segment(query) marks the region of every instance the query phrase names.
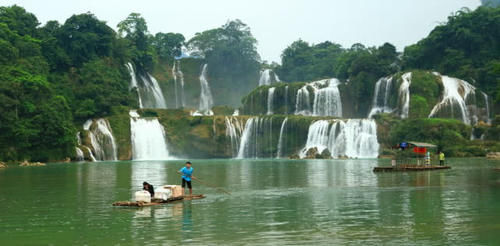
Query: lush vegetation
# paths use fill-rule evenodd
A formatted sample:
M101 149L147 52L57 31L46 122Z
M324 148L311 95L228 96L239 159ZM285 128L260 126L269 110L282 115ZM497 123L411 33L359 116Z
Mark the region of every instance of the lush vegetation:
M500 105L500 31L500 8L481 7L474 11L466 9L459 11L448 18L448 22L435 28L428 37L418 42L417 44L409 46L405 49L403 67L407 69L415 68L433 70L467 80L482 90L489 93L495 100L496 106Z
M203 57L208 64L208 71L210 84L216 105L229 105L238 106L242 97L256 87L258 82L258 74L260 67L260 57L256 49L257 40L252 35L249 27L239 20L233 20L228 22L221 27L198 33L190 40L187 43L188 48L193 51L193 55L198 55Z
M244 103L243 112L263 115L266 111L266 86L252 91L257 85L259 69L270 66L285 82L308 81L336 77L348 83L339 86L350 112L357 112L348 117L365 117L372 101L374 84L381 77L405 71L414 71L414 79L421 82L410 85L412 92L410 114L411 118L425 117L436 102L441 89L435 78L423 70L434 70L468 80L495 99L495 104L491 108L498 110L500 103L500 8L481 7L474 11L462 10L449 17L448 22L436 27L427 38L405 49L403 54L398 53L393 45L386 43L379 47L367 47L357 43L347 49L329 41L313 45L299 39L283 51L281 64L262 64L256 49L257 42L247 25L238 20L229 21L220 27L198 33L188 42L181 33L150 33L145 19L139 13L132 13L116 27L116 31L91 13L73 15L64 22L50 21L41 26L35 15L18 6L0 7L0 160L59 160L74 156L76 141L75 135L84 121L90 118L107 117L118 135L120 158L130 157L127 110L138 106L136 94L129 90L130 76L124 64L131 61L139 74L150 73L157 77L170 105L172 100L173 77L171 73L174 57L183 56L182 47L187 47L193 57L182 60L188 106L196 106L199 93L199 73L203 63L209 63L209 80L217 107L215 111L222 115L231 114L232 108ZM215 142L227 144L222 139L223 118L205 119L179 117L180 110L175 113L156 113L169 131L187 131L170 136L175 151L191 149L204 153L211 151L194 142L184 142L184 138L197 139L208 147ZM391 122L394 127L387 142L409 137L436 142L446 148L445 142L465 143L469 133L453 122L433 120L416 121ZM284 83L276 85L275 100L282 102L274 108L276 113L292 113L296 91L303 83ZM444 131L443 140L414 128L418 123L434 129L441 127L450 128L450 132ZM498 139L498 116L492 127L476 127L489 139ZM212 157L228 156L222 145L215 145L217 149L210 153ZM485 5L491 6L499 1L483 1ZM209 126L216 126L215 132L211 134Z

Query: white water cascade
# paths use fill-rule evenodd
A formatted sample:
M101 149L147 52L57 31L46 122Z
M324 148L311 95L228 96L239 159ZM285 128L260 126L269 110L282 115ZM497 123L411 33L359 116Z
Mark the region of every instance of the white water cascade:
M273 105L274 93L276 88L274 87L272 87L268 89L268 93L267 106L267 115L272 115L273 113Z
M273 153L265 149L273 147L273 135L272 130L273 124L272 117L254 117L247 120L241 138L237 157L238 159L249 158L257 158L264 157L264 153L267 157L273 157ZM268 153L271 156L267 156Z
M94 154L96 160L117 160L117 149L113 135L112 130L107 120L101 118L94 121L88 120L84 125L84 130L88 131L90 141Z
M132 64L127 62L126 66L131 76L130 89L137 88L139 104L139 108L167 108L164 96L162 91L157 81L153 76L148 73L144 75L137 75Z
M366 119L350 119L346 122L342 121L335 121L319 120L310 125L306 144L299 154L300 158L305 158L309 149L317 147L318 153L322 153L326 150L328 150L333 158L343 157L356 158L377 158L379 149L380 146L377 139L377 127L374 120Z
M288 117L284 119L281 126L279 138L278 145L277 158L282 158L283 156L284 150L283 144L284 146L284 140L286 132L286 126L288 119Z
M199 77L201 89L200 102L199 108L197 113L199 114L206 115L213 115L213 112L211 111L213 104L213 99L211 91L208 83L207 76L207 64L204 64L202 70L200 77Z
M185 107L184 88L184 75L181 69L180 60L175 60L174 63L172 70L172 74L174 79L175 93L176 108L183 108Z
M459 79L446 76L440 76L443 84L444 90L441 101L435 105L430 114L429 118L435 117L439 117L440 113L446 114L452 118L459 118L466 124L476 123L472 121L473 115L470 113L466 102L469 96L475 97L475 87L465 81ZM460 115L456 115L456 110L458 109Z
M482 92L483 97L484 97L485 103L486 115L486 119L487 117L486 123L491 124L490 112L489 101L488 95L486 93Z
M340 83L338 79L332 78L333 79L322 80L308 83L297 91L296 100L296 107L295 114L298 115L329 116L342 117L342 105L340 93L338 86ZM310 91L312 91L314 96L313 102L311 105L311 100Z
M166 140L164 127L159 122L157 118L139 118L139 115L133 109L130 113L131 134L132 150L133 160L162 160L173 159L169 155Z
M231 145L231 149L232 157L237 157L240 146L240 139L242 135L244 125L242 121L238 120L238 118L236 117L225 117L226 135L226 136L230 138Z
M402 75L402 82L399 89L399 97L398 101L400 102L401 108L400 117L404 119L404 118L408 118L409 114L410 100L410 88L412 76L411 72Z
M271 85L271 84L276 82L280 82L280 80L278 76L270 69L266 69L260 72L259 86L267 85Z
M393 77L383 77L376 82L372 107L369 113L368 118L372 118L375 115L381 113L391 113L393 110L389 105L388 103L392 86Z
M78 147L75 147L76 155L76 160L79 161L83 161L84 159L84 154L82 150Z

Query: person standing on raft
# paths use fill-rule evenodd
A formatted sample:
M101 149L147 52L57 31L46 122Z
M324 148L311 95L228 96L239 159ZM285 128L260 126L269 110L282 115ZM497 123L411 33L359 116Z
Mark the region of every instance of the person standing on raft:
M179 174L182 174L182 193L184 196L185 192L185 190L186 184L189 189L189 193L191 197L192 195L192 188L191 179L194 178L195 178L192 174L194 169L191 166L191 162L188 161L183 168L178 171Z
M441 151L439 154L439 162L440 166L443 166L445 161L445 154Z

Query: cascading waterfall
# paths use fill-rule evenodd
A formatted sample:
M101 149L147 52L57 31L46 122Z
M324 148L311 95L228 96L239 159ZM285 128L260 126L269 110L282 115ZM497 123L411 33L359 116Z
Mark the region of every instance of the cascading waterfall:
M470 84L464 81L459 79L446 76L440 76L443 84L444 90L441 101L435 105L430 114L428 118L437 117L442 113L447 114L453 118L459 118L466 124L471 124L473 116L476 116L470 113L466 102L469 96L474 97L476 88ZM455 115L455 110L458 109L460 114L459 116Z
M126 66L131 76L130 89L136 88L138 93L139 107L142 108L167 108L164 96L162 91L157 81L153 76L148 73L144 76L142 75L138 76L135 71L133 66L131 63L127 63ZM140 79L140 84L137 79L138 78Z
M76 155L76 160L79 161L83 161L84 159L84 154L82 150L78 147L75 147Z
M289 110L288 112L288 102L289 86L285 86L285 97L284 95L285 99L285 114L288 114Z
M273 101L274 93L276 88L274 87L272 87L268 89L268 93L267 110L267 115L272 115L273 113Z
M231 146L231 152L233 157L237 157L240 146L240 139L242 135L243 131L243 122L239 121L237 117L225 117L226 135L226 136L230 138Z
M273 143L273 135L272 130L273 124L272 117L254 117L247 120L241 138L237 157L238 159L249 158L257 158L264 157L264 154L269 153L269 157L273 158L273 151L272 153Z
M376 158L380 147L377 139L376 124L374 120L366 119L350 119L346 122L342 121L332 121L322 120L314 122L309 129L307 141L305 147L301 150L299 154L301 158L305 158L309 149L316 148L320 154L327 150L329 151L331 156L335 158L341 157L358 158Z
M213 100L211 91L208 83L207 76L207 64L204 64L202 70L200 77L199 77L201 89L200 102L198 113L205 115L213 115L213 113L211 109L213 105Z
M278 145L277 158L282 158L283 156L284 150L283 150L285 134L286 134L286 126L288 119L288 117L284 119L281 126L279 138Z
M391 88L392 90L392 85L393 77L385 77L380 79L376 82L373 101L372 105L372 108L369 113L368 118L372 118L375 115L381 113L391 113L393 110L388 104Z
M342 117L342 106L340 93L338 86L340 83L338 79L333 78L326 80L322 80L309 83L304 86L297 91L296 100L296 107L295 114L297 115L329 116ZM312 90L314 97L313 102L311 105L310 90Z
M295 109L296 107L295 114L298 115L304 115L306 116L311 114L311 110L310 95L308 88L308 86L306 85L298 90L296 96L296 104Z
M81 146L85 149L86 149L89 154L90 160L94 162L97 161L91 150L91 149L86 146Z
M278 76L270 69L266 69L260 72L259 86L267 85L271 85L271 84L276 82L280 82L280 80Z
M174 63L172 70L172 74L174 78L175 94L176 108L183 108L185 107L184 88L184 75L181 69L180 60L175 60ZM179 89L179 85L180 83L180 87Z
M137 78L133 65L130 62L126 64L126 66L129 72L131 79L129 87L129 90L136 89L137 91L137 93L139 105L140 108L144 108L143 107L141 96L138 85Z
M488 124L491 124L490 111L489 103L489 99L487 94L483 92L481 92L483 96L485 101L486 115L487 120L486 120Z
M401 104L401 108L400 117L404 119L404 118L408 118L409 114L410 100L410 88L412 76L411 72L402 75L402 82L399 89L399 99L398 99Z
M117 150L114 138L112 132L112 130L107 120L101 118L94 121L88 120L84 125L84 130L88 131L90 141L94 154L96 160L117 160ZM92 125L96 125L93 128Z
M131 136L133 160L162 160L173 159L169 155L166 140L165 131L163 127L159 122L157 118L140 118L136 111L130 111Z
M342 117L342 106L340 94L338 87L340 83L338 79L331 79L326 82L328 85L327 87L315 90L313 109L313 116L331 116Z

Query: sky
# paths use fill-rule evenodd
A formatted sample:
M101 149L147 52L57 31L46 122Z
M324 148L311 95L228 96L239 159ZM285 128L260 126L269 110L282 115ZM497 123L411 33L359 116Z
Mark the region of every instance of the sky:
M463 7L474 9L481 5L480 0L247 0L141 0L137 1L123 0L0 0L0 6L19 5L36 15L42 24L50 20L56 20L62 23L72 15L90 11L113 28L133 11L139 13L146 19L150 33L165 32L173 32L182 33L188 40L198 32L219 27L232 19L240 19L250 27L253 34L258 41L258 50L263 60L280 62L281 52L294 41L301 39L312 44L329 41L348 47L355 43L361 43L367 46L379 46L386 42L394 44L399 51L427 36L434 27L445 22L448 16Z

